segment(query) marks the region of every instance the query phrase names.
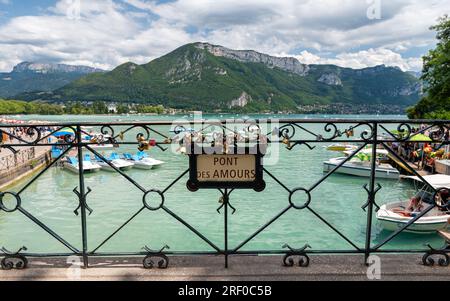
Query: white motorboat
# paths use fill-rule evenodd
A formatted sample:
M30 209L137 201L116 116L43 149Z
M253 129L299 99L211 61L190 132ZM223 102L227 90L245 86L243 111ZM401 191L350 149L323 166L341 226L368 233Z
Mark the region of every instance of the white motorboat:
M408 200L389 203L381 206L376 216L383 229L390 231L395 231L404 226L420 212L410 212L406 209L409 205L410 200ZM450 217L450 212L445 209L441 209L436 206L403 231L413 233L424 234L433 233L439 230L444 230L449 226L448 222ZM434 203L433 197L434 193L433 189L426 184L418 177L410 176L412 177L405 177L415 181L423 186L418 191L415 197L420 198L423 206L422 210L425 210ZM424 179L435 189L445 188L450 189L450 176L437 174L438 175L423 176Z
M135 164L126 160L122 159L115 153L113 153L108 160L114 167L123 171L131 169ZM99 158L97 158L97 162L102 168L103 169L107 171L115 171L115 169L105 162Z
M363 177L370 177L371 173L371 161L362 161L357 158L353 158L344 164L334 172L338 173L351 175ZM375 174L376 178L393 179L399 179L400 174L398 170L388 164L380 164L376 164ZM337 158L333 158L327 161L323 162L323 168L324 172L329 172L335 168L345 160L348 158L346 157L339 157Z
M89 155L85 155L83 162L83 172L86 173L91 173L99 171L102 167L100 165L94 162L92 162ZM63 163L63 167L68 170L75 173L79 174L79 166L78 161L76 158L72 157L68 157L67 159L68 160Z

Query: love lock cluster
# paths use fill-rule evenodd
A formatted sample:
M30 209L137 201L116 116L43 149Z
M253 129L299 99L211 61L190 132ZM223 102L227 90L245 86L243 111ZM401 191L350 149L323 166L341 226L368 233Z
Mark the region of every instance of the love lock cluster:
M143 135L139 135L137 136L138 146L138 150L141 151L148 150L152 147L156 146L156 141L155 139L151 139L147 140Z

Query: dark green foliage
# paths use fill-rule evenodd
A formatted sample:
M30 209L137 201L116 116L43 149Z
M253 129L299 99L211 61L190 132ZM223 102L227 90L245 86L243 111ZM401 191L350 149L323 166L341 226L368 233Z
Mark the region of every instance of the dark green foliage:
M422 58L424 62L422 79L425 83L424 87L424 91L427 95L423 97L417 105L408 110L408 116L411 118L425 118L450 119L450 32L450 18L446 15L439 20L440 23L430 28L437 31L437 36L438 42L435 49L429 51L427 55Z
M64 106L55 104L40 102L30 102L11 100L4 100L0 99L0 115L21 114L61 115L63 114L80 115L103 114L109 114L107 104L101 101L96 101L89 105L84 104L80 102L69 102ZM164 113L165 109L161 106L156 106L142 105L130 106L127 104L119 104L117 107L117 113L121 114L125 114L130 112L160 114Z
M56 115L63 114L64 110L61 106L57 105L37 102L31 102L4 100L0 100L0 114L4 115L9 114L35 114L52 115Z

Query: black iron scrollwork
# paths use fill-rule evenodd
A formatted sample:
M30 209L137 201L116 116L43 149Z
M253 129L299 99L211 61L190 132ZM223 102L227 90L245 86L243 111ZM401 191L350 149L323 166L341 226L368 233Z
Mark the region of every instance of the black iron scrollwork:
M278 136L281 138L290 140L291 139L295 136L296 131L294 125L292 124L286 124L279 129L275 129L273 130L278 132Z
M410 125L406 123L402 123L397 126L397 134L390 134L398 141L404 141L402 142L409 140L412 132L412 129Z
M290 205L294 208L298 210L301 210L307 208L311 202L312 198L310 191L304 188L296 188L290 192L288 200L289 200ZM306 197L305 201L304 199L303 202L304 203L298 204L294 199L294 195L298 192L303 192Z
M448 210L450 207L450 190L446 188L439 188L441 189L437 189L434 194L433 197L434 202L437 207L442 210Z
M17 210L21 205L21 199L19 195L19 194L12 192L0 192L0 210L2 210L8 213L11 213ZM8 207L4 202L4 198L6 195L10 195L15 199L15 203L13 207Z
M155 259L158 258L157 265L158 269L165 269L168 267L169 263L169 258L165 255L163 251L166 249L170 249L169 245L165 245L164 247L159 250L153 250L148 247L149 246L144 246L143 249L148 252L148 254L143 260L143 264L144 268L149 269L150 269L154 268L155 264Z
M75 142L77 140L77 136L76 135L66 134L68 135L64 135L63 139L65 143L71 144ZM77 131L77 129L71 126L68 126L67 128L72 130L75 134Z
M307 146L309 150L313 150L317 147L313 146L311 146L311 145L305 142L299 142L297 141L292 144L290 144L287 146L285 147L289 150L292 150L295 146L299 145L303 145Z
M165 197L163 192L159 190L153 189L146 192L143 197L143 203L144 207L151 211L156 211L164 207ZM156 205L153 205L149 202L153 199L149 196L152 195L158 195L159 199L159 203L157 202L156 201Z
M284 266L289 267L293 267L295 263L294 257L299 257L298 262L298 266L301 267L308 267L310 262L310 259L306 252L307 249L312 247L310 245L306 244L302 248L298 249L291 248L288 244L284 244L282 248L288 248L289 250L285 255L283 259L283 262Z
M176 136L177 135L179 134L187 131L185 127L182 125L176 125L174 128L173 132Z
M33 140L28 143L31 144L35 144L39 142L41 140L42 134L40 130L40 129L37 128L37 126L29 126L26 130L26 134L30 137L36 136Z
M375 201L375 196L382 188L382 186L378 183L377 182L377 187L373 192L373 193L368 189L368 185L366 183L363 187L366 192L367 192L368 196L367 202L361 207L365 212L366 209L370 204L370 200L373 200L373 204L376 208L376 212L377 211L381 208L379 206Z
M343 131L338 130L335 137L332 139L336 138L341 137L345 135L348 138L354 136L355 129L364 126L368 127L368 129L363 130L360 135L360 138L364 141L369 141L374 138L374 130L372 124L368 123L363 123L363 122L348 128Z
M4 257L1 261L1 265L2 269L6 270L17 269L25 269L28 265L28 261L26 257L20 254L20 252L25 251L28 249L24 246L23 246L16 252L15 253L8 250L4 247L2 247L1 251L4 255Z
M286 145L287 150L292 150L295 146L300 145L305 145L311 150L315 149L315 146L311 146L311 145L305 142L303 142L295 141L291 142L292 138L294 137L296 132L295 128L293 124L287 124L279 129L275 128L272 132L273 135L278 135L280 139L281 137L281 142Z
M113 128L109 125L103 125L101 128L100 132L104 135L111 136L109 137L113 137L115 136L114 134L115 132Z
M221 204L217 209L216 211L220 214L221 213L221 209L225 206L224 197L223 195L221 198L220 196L219 203ZM228 206L232 209L232 214L235 214L236 210L236 208L235 207L231 205L230 201L229 200L226 202Z
M0 149L9 149L7 150L11 151L11 153L15 155L16 153L17 155L18 151L12 147L10 146L5 146L0 144Z
M450 258L448 254L446 253L450 252L450 247L448 243L446 243L446 244L443 248L439 249L435 249L430 245L428 245L428 246L430 250L425 253L422 258L422 261L425 266L433 266L435 263L435 259L434 261L433 256L441 256L438 260L438 264L443 267L445 266L449 266L450 262Z
M341 133L338 129L336 125L333 123L327 123L324 127L324 131L328 133L332 133L332 135L330 137L326 138L321 135L320 134L317 138L318 141L330 141L341 135Z
M79 216L79 210L81 207L83 201L84 203L84 205L87 210L88 210L89 214L90 215L91 215L93 211L88 205L86 201L86 198L88 194L92 192L92 190L89 186L87 189L89 190L85 193L84 197L82 197L80 192L76 189L78 189L78 186L74 188L73 191L78 197L79 201L79 205L78 206L74 211L75 215Z

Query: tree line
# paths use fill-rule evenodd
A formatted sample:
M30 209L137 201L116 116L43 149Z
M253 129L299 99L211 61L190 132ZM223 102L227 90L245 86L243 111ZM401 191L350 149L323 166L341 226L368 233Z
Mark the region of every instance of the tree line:
M58 115L81 115L104 114L118 113L119 114L135 113L152 114L161 114L165 112L164 106L160 105L155 106L142 104L135 104L131 105L127 104L117 104L115 110L110 110L107 103L100 101L96 101L90 104L86 104L81 102L69 102L65 105L42 102L29 102L13 100L0 100L0 115L21 114Z
M430 50L428 54L423 57L423 64L422 79L424 87L424 96L417 105L408 110L408 117L416 119L424 118L429 119L450 119L450 17L446 15L439 20L437 25L431 27L430 29L436 31L437 44L435 49Z

